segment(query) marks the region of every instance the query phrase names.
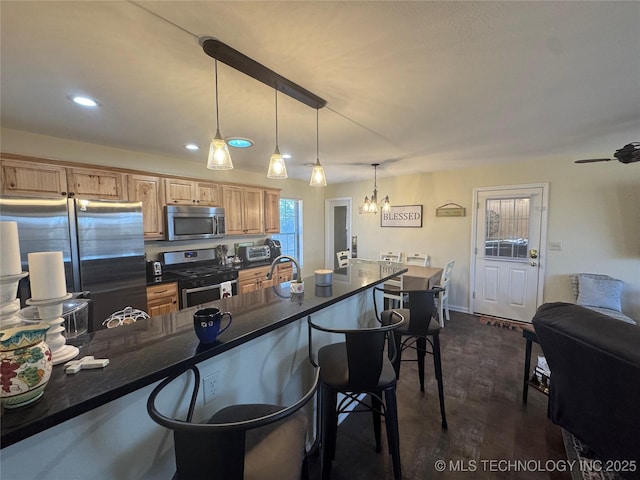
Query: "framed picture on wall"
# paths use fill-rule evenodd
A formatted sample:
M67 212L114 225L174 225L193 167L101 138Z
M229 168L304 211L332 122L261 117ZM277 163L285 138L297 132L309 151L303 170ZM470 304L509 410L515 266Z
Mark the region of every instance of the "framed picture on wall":
M381 211L381 215L380 219L381 223L381 227L418 228L422 228L423 209L423 205L404 205L402 206L391 206L388 212Z

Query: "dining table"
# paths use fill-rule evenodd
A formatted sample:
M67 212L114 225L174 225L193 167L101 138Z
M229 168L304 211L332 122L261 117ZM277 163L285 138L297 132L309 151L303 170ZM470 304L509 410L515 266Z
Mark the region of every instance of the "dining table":
M408 290L415 290L430 289L439 284L443 273L443 268L436 267L411 265L403 265L408 270L403 275L403 289Z

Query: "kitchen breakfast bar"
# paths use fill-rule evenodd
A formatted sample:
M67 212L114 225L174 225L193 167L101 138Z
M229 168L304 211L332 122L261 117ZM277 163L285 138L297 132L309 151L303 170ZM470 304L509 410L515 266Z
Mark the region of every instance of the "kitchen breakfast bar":
M373 317L372 287L406 271L403 267L398 268L375 264L355 264L334 274L332 286L316 286L313 275L304 278L304 294L291 294L288 283L206 304L232 313L232 325L211 345L201 345L193 329L193 315L201 306L189 308L108 330L102 330L77 337L72 343L80 348L80 357L89 355L110 360L105 369L83 370L74 375L66 374L62 366L56 366L42 398L36 404L2 413L2 479L46 478L50 480L97 479L133 479L170 478L173 473L172 434L149 419L146 409L147 397L159 380L196 363L203 377L215 376L215 395L206 402L201 388L197 416L203 417L230 404L261 402L289 404L301 396L310 375L306 318L322 316L324 321L341 325L363 322ZM175 405L185 398L184 385L175 385ZM317 345L334 341L328 336Z

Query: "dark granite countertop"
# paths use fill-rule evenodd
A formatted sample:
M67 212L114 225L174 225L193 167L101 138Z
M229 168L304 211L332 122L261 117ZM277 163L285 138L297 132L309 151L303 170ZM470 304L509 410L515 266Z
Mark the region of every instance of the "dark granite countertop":
M165 272L159 276L151 276L147 275L147 286L151 286L166 283L177 282L180 278L179 276L171 272Z
M205 346L201 345L193 330L193 315L201 306L187 308L177 312L157 316L128 325L83 335L69 342L81 348L79 357L92 354L95 358L107 358L111 361L105 369L84 370L74 375L66 375L62 365L55 366L42 398L34 405L3 412L1 422L1 449L162 379L192 364L196 364L345 299L406 270L383 268L377 265L357 264L348 268L347 276L334 274L333 286L327 287L316 286L313 275L305 278L305 294L290 296L289 283L205 304L233 313L233 322L215 343Z

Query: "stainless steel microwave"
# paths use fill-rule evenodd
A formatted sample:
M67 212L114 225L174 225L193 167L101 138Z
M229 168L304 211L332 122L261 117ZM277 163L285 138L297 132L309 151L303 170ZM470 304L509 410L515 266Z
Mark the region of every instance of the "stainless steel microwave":
M170 241L220 238L225 236L225 215L224 208L219 207L187 206L169 205L165 207L165 225L166 239Z

